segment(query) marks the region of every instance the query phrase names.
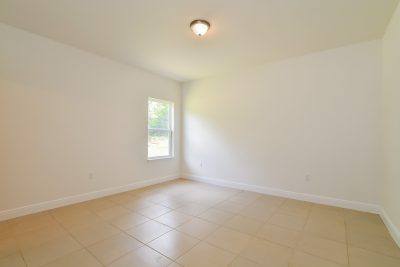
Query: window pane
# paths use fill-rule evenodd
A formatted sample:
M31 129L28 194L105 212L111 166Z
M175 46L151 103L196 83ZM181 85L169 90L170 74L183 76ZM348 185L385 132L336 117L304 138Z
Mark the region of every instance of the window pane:
M169 131L157 130L149 130L148 133L148 156L149 158L170 156L170 133Z
M169 112L170 112L168 103L161 102L149 100L149 106L148 127L150 128L165 129L169 129Z

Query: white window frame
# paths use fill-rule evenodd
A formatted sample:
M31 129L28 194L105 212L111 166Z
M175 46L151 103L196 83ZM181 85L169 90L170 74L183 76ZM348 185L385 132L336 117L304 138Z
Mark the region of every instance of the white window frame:
M148 122L147 125L147 141L148 139L150 130L165 131L169 132L169 154L165 156L153 157L149 157L149 151L147 147L147 160L151 161L154 160L167 159L174 158L174 102L166 100L149 97L147 103L147 112L148 118L147 123L149 120L149 102L152 101L168 104L169 106L169 129L150 128ZM148 143L147 146L148 148Z

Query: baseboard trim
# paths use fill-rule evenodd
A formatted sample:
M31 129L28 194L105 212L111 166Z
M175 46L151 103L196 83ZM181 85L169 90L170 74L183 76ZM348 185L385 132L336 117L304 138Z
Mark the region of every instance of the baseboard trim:
M393 239L400 248L400 231L391 220L384 208L378 205L374 204L346 200L310 194L301 193L289 191L273 188L242 183L229 181L223 179L219 179L189 174L182 174L182 178L190 180L212 184L236 189L249 191L271 195L306 201L316 203L351 209L379 214L390 233Z
M156 184L173 180L180 178L179 174L162 177L139 181L129 184L105 189L97 191L94 191L82 194L70 196L53 200L38 203L7 210L0 211L0 221L2 221L22 216L39 212L56 208L77 203L94 199L111 195L132 190Z
M263 186L253 185L214 178L201 176L190 174L183 174L182 177L183 178L195 181L207 183L231 188L250 191L260 193L288 198L293 199L307 201L315 203L329 205L344 208L353 209L355 210L380 214L381 209L379 205L347 200L323 196L296 192Z
M398 246L400 247L400 232L399 230L391 220L384 208L381 208L380 213L380 215L384 223L388 229L392 237Z
M375 204L366 203L346 200L323 196L310 194L301 193L279 189L236 182L220 179L189 174L184 174L180 176L185 179L206 183L227 187L241 190L245 190L265 194L299 200L307 201L315 203L329 205L338 207L379 214L390 233L393 239L400 248L400 230L396 227L383 207Z

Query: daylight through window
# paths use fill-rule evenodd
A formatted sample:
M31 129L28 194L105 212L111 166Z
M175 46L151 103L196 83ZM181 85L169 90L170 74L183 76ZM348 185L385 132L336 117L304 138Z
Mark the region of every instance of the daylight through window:
M173 155L173 103L168 101L149 98L148 103L148 159L156 159L172 157Z

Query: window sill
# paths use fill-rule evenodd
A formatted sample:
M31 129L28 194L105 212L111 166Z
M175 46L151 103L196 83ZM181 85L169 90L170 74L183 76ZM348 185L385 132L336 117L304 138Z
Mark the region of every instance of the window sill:
M152 161L166 159L172 159L175 157L173 156L166 156L164 157L157 157L147 158L147 161Z

